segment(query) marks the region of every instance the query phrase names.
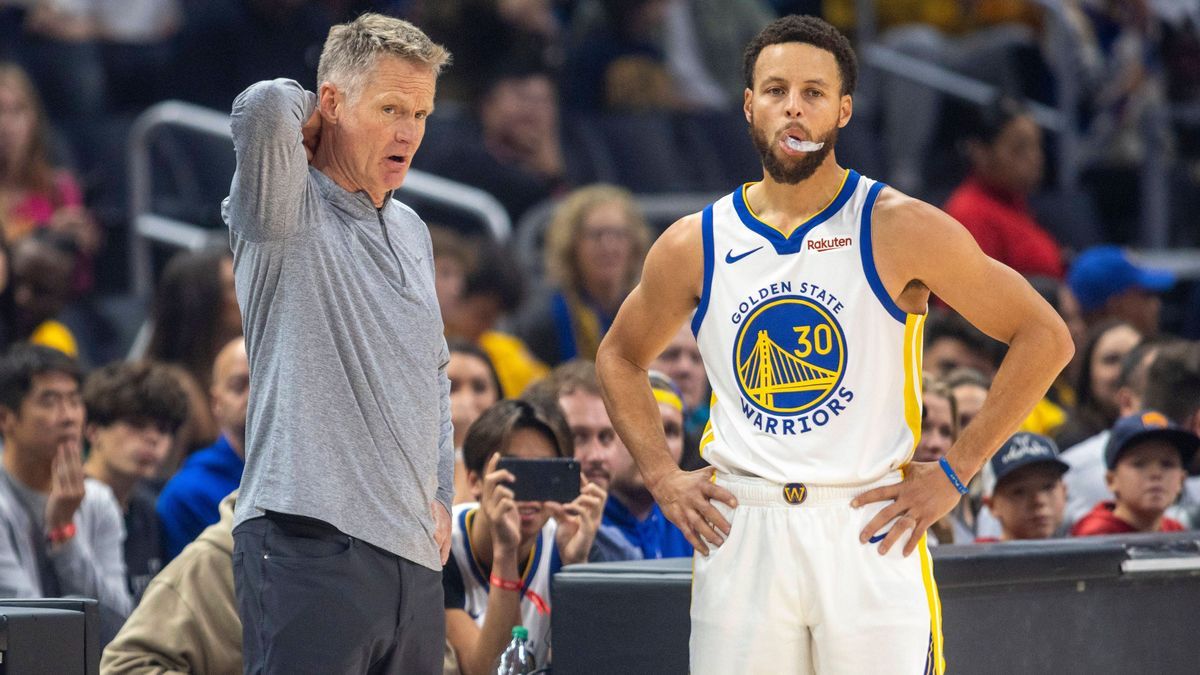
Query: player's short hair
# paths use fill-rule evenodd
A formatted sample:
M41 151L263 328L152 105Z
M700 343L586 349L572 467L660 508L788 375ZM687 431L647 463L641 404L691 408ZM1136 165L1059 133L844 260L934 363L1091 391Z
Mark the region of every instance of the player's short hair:
M174 434L186 420L189 412L188 397L181 384L167 366L150 361L118 362L107 365L92 373L85 382L83 396L89 422L105 427L121 422L137 425L153 425L165 433Z
M573 439L558 406L547 407L519 399L501 400L490 407L471 425L463 442L463 460L466 469L481 475L492 454L506 451L514 432L521 429L532 429L542 434L553 446L557 457L571 457L574 453Z
M450 53L442 46L435 43L420 29L406 21L376 13L365 13L352 21L333 26L330 30L318 62L317 77L318 86L325 82L331 82L347 89L354 95L360 91L363 79L371 70L380 56L386 55L398 57L412 63L428 67L437 76L451 61Z
M842 95L853 94L857 84L858 68L856 56L847 38L837 28L820 18L812 16L789 15L775 20L762 29L748 44L744 53L744 76L746 89L753 89L756 62L762 50L770 45L794 42L808 44L833 54L839 67Z

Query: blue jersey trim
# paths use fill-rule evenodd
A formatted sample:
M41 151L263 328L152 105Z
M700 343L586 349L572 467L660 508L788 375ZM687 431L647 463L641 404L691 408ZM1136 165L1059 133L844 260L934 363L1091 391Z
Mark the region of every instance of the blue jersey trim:
M468 514L478 509L465 509L460 515L460 527L463 534L465 546L469 560L469 566L473 575L482 586L490 591L490 584L477 563L475 555L471 548L468 520ZM544 528L538 535L532 554L532 558L528 568L522 576L521 580L522 584L521 594L522 598L535 576L540 564L544 539ZM557 548L552 552L557 558Z
M713 205L709 204L704 210L702 216L702 232L704 263L704 276L702 292L691 325L692 332L696 338L709 303L715 262L713 223Z
M885 310L895 319L902 324L906 323L907 314L897 306L895 302L888 294L878 274L875 264L871 231L872 210L879 193L886 185L881 182L877 182L869 189L863 208L860 232L860 251L864 273L873 292Z
M847 171L846 177L840 190L833 200L823 209L811 217L785 237L779 230L756 217L752 212L745 199L746 184L734 192L733 200L736 212L745 226L767 240L774 248L779 255L793 254L801 251L805 236L814 228L834 216L846 203L854 193L861 175L852 169Z

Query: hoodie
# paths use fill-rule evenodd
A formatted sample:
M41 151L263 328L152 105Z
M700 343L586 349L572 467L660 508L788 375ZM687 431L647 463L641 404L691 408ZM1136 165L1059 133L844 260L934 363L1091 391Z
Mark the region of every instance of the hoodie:
M101 662L101 673L242 673L242 633L235 595L232 564L233 542L233 514L237 491L222 500L219 506L220 520L205 530L150 582L140 603L113 641L104 650Z

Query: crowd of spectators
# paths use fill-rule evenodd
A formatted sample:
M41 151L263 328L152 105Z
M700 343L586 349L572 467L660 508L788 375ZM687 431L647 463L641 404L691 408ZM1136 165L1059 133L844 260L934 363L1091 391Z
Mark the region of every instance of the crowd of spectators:
M130 236L110 166L119 162L96 139L157 101L173 97L226 111L237 92L260 78L291 77L313 90L317 52L331 24L370 8L412 18L454 54L416 167L493 193L514 222L550 202L537 274L514 262L516 252L456 221L431 223L437 292L448 342L456 466L452 556L444 571L448 672L486 673L516 623L527 626L538 655L549 655L549 578L563 564L692 556L691 546L659 510L608 417L591 359L623 300L636 284L656 227L638 205L647 182L597 183L600 174L585 151L610 120L715 115L740 126L742 44L780 11L813 11L854 32L854 1L484 0L382 2L253 0L91 2L0 1L0 430L3 435L0 516L0 597L90 596L101 603L105 672L230 672L240 668L241 638L232 577L232 512L244 464L249 372L229 252L224 246L180 253L161 263L142 338L115 362L91 338L108 335L94 305L128 264L119 248ZM877 2L881 44L1002 87L1006 95L972 108L895 76L865 77L854 125L876 135L878 177L940 203L972 233L984 251L1025 275L1071 327L1078 354L1016 434L1000 449L957 508L931 529L930 543L953 544L1199 528L1200 342L1163 302L1186 303L1175 275L1143 265L1118 245L1138 239L1127 218L1107 217L1082 229L1068 213L1040 207L1054 146L1024 101L1053 99L1051 36L1035 2L889 2ZM1067 1L1088 99L1085 119L1094 185L1080 211L1107 206L1141 156L1140 121L1167 102L1196 103L1200 82L1186 55L1200 55L1200 13L1170 12L1145 2ZM945 454L982 406L1005 348L935 301L925 328L922 429L914 460L935 461ZM693 334L685 325L654 364L650 377L671 452L684 468L699 468L711 393ZM578 502L500 509L507 491L497 457L575 457L587 483ZM522 594L488 593L491 573L524 582ZM619 161L657 167L658 144ZM1200 145L1182 128L1175 137L1182 157ZM682 164L663 186L700 173Z

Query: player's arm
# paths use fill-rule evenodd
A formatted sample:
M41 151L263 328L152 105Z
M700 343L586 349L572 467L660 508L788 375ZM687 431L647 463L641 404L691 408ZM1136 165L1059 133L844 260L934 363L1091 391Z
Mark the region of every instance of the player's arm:
M648 253L640 283L628 296L600 346L596 365L608 412L617 431L637 463L647 485L668 518L678 526L696 549L707 554L706 540L718 545L729 532L729 524L708 500L714 498L733 506L737 505L731 493L711 483L712 469L686 473L677 466L668 450L658 407L648 382L647 367L664 350L681 325L695 308L702 290L704 263L699 214L690 215L673 224L656 242Z
M886 289L905 311L920 311L930 292L940 297L980 330L1010 347L994 379L986 403L945 457L963 484L971 480L1001 444L1014 433L1073 355L1074 347L1064 322L1018 273L985 255L965 227L937 208L889 190L882 193L874 211L872 236L878 270ZM927 527L955 506L960 495L937 463L914 463L909 465L904 483L872 491L860 497L855 503L896 499L865 527L862 537L865 541L896 516L903 516L880 547L883 554L908 529L914 530L904 550L909 554Z

